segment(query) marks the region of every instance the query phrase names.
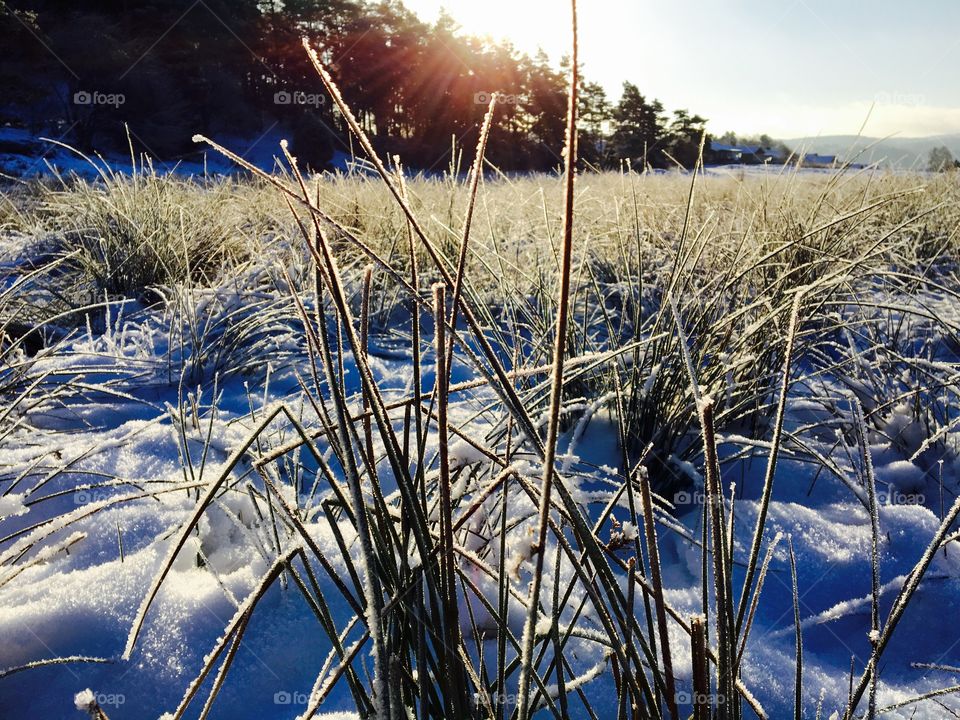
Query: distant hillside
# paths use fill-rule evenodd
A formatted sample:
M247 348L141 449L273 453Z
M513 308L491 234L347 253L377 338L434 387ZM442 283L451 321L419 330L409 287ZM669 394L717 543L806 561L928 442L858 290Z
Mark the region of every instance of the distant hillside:
M926 168L929 151L934 147L945 146L949 148L955 157L960 158L960 133L946 135L915 138L893 137L886 139L859 137L851 135L825 136L787 139L783 141L791 148L798 152L836 155L845 159L862 151L857 161L867 163L879 161L891 166L903 168L916 166L922 168Z

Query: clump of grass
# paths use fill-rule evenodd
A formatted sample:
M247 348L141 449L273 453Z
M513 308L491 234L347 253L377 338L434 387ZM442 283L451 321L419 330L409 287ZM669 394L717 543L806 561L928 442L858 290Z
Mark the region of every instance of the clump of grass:
M325 391L314 401L337 466L332 468L290 411L282 406L265 418L205 492L144 601L128 641L125 658L131 655L146 615L177 553L211 503L235 486L230 474L241 456L250 450L270 423L285 415L330 481L335 498L324 505L329 530L339 537L348 531L359 542L360 552L343 554L355 588L333 581L357 615L338 628L316 583L296 582L332 642L331 664L318 677L306 714L310 717L340 678L348 683L362 713L386 718L402 706L422 717L502 717L505 707L494 708L489 698L504 696L506 682L519 677L518 713L525 717L541 707L558 716L567 716L567 692L577 693L587 712L593 712L581 688L610 662L618 668L622 691L632 705L659 714L659 704L673 682L658 663L645 629L617 580L616 563L554 464L564 375L564 322L558 325L546 444L534 429L529 407L501 383L498 394L524 440L509 436L492 448L462 435L491 463L492 480L480 485L473 469L455 498L450 489L454 479L448 449L447 331L465 352L472 353L455 324L463 266L454 275L437 267L453 297L448 320L443 284L435 290L436 384L416 437L426 437L431 419L436 416L440 466L410 470L413 450L402 438L412 436L408 424L399 437L378 383L374 380L327 233L330 226L349 238L348 230L334 223L315 204L291 157L295 187L276 186L310 215L298 222L317 262L317 322L305 324L314 364L315 383ZM315 562L334 580L329 562L301 526L301 512L286 501L271 463L260 461L263 492L283 512L286 529L277 539L278 558L230 625L175 715L180 716L227 645L237 646L250 611L284 569L294 578L312 577ZM491 564L470 552L464 525L489 501L502 503L501 533L509 504L524 512L536 535L528 556L534 560L534 589L549 555L556 569L567 568L568 579L558 572L551 604L519 589L502 551L515 543L489 525L483 531L501 546L500 564ZM575 671L566 649L578 619L588 610L599 622L594 639L603 660L591 669ZM356 363L368 412L361 423L351 412L337 361L348 347ZM572 272L572 169L567 176L567 212L561 305L565 304ZM363 425L370 416L397 492L386 495ZM510 456L521 450L538 458L543 476L556 489L558 504L530 474L515 467ZM481 607L499 648L495 673L488 673L476 613ZM363 686L353 668L358 650L367 642L372 646L373 674L369 686ZM492 386L510 377L494 348L480 344L486 360L494 365L483 373ZM529 609L522 638L513 634L508 609L517 600ZM227 653L206 704L209 709L233 657ZM423 243L430 244L398 190L395 195ZM575 114L571 109L568 154L572 166L575 156ZM460 630L463 610L467 609L474 646ZM748 694L729 669L724 676L732 691ZM373 253L367 253L402 284L403 276ZM495 607L481 587L496 585L499 604ZM556 513L572 528L572 541L558 528ZM349 119L332 79L320 73ZM460 307L469 323L474 316L465 296ZM557 696L546 687L554 680L562 690ZM651 567L637 581L644 590ZM358 126L353 126L360 142L369 145ZM419 307L428 308L426 300L413 293ZM509 494L505 488L512 479L518 488ZM470 325L479 343L482 328ZM381 165L383 182L393 182ZM349 649L345 643L351 633L356 639ZM676 717L675 699L666 699Z
M52 372L40 368L42 361L58 352L68 338L57 329L57 302L47 290L50 274L59 263L55 261L35 268L25 268L19 273L0 278L5 286L0 289L0 441L4 440L22 426L26 426L28 412L67 391Z
M157 311L161 325L168 328L165 373L168 382L207 383L217 376L250 374L262 377L268 366L275 372L285 371L306 359L302 320L290 295L292 276L303 278L304 270L285 252L264 248L256 264L244 264L212 286L199 286L192 283L182 283L155 291L162 301Z
M52 223L63 229L65 248L79 250L73 261L83 277L93 284L95 293L134 297L151 287L169 285L188 280L202 282L217 279L224 267L234 264L248 254L236 221L235 194L230 180L217 180L204 183L201 193L195 181L159 173L147 158L138 163L131 150L132 172L125 174L90 159L90 164L98 171L95 181L72 177L62 178L60 188L49 191L44 198L44 212Z

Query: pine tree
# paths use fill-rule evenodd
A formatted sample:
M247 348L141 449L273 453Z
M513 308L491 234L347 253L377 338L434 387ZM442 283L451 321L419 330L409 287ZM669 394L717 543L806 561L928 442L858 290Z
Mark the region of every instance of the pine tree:
M692 115L686 110L676 110L673 114L673 119L668 128L668 137L667 144L669 153L672 158L686 168L693 168L698 161L701 142L702 137L705 141L705 147L709 145L709 139L705 137L706 120L698 115Z
M620 160L625 160L640 167L647 165L660 168L664 165L663 146L665 135L663 112L663 106L657 99L649 103L635 85L625 81L621 98L612 113L616 126L611 141L612 149L615 157Z
M581 160L597 168L604 166L608 163L609 150L606 135L608 125L611 119L611 108L604 89L597 83L587 81L582 83L579 95L579 114L581 125L581 130L579 142L579 155Z

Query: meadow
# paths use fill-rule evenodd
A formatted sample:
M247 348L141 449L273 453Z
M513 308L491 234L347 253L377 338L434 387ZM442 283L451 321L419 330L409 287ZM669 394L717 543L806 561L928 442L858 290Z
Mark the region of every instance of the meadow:
M117 718L188 717L520 717L942 717L957 706L958 638L950 617L960 606L958 459L960 186L955 174L892 173L876 168L716 170L508 176L481 162L428 178L364 158L348 173L303 176L282 147L275 173L193 178L159 174L141 157L132 176L102 168L95 179L62 176L8 187L0 198L0 629L0 708L34 717L72 717L76 708Z

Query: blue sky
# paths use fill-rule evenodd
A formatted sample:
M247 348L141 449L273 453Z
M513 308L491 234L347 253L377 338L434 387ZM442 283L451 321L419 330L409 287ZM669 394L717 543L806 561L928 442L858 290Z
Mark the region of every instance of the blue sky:
M960 0L917 0L913 2L886 0L696 0L580 0L581 52L587 75L603 84L615 99L625 78L637 84L645 94L660 98L668 108L686 107L709 118L711 131L766 132L781 137L854 134L867 119L866 135L924 136L960 132L960 83L956 82L960 58ZM532 53L540 46L555 60L569 47L569 3L564 0L404 0L422 19L433 20L444 6L468 33L510 39L518 48Z

